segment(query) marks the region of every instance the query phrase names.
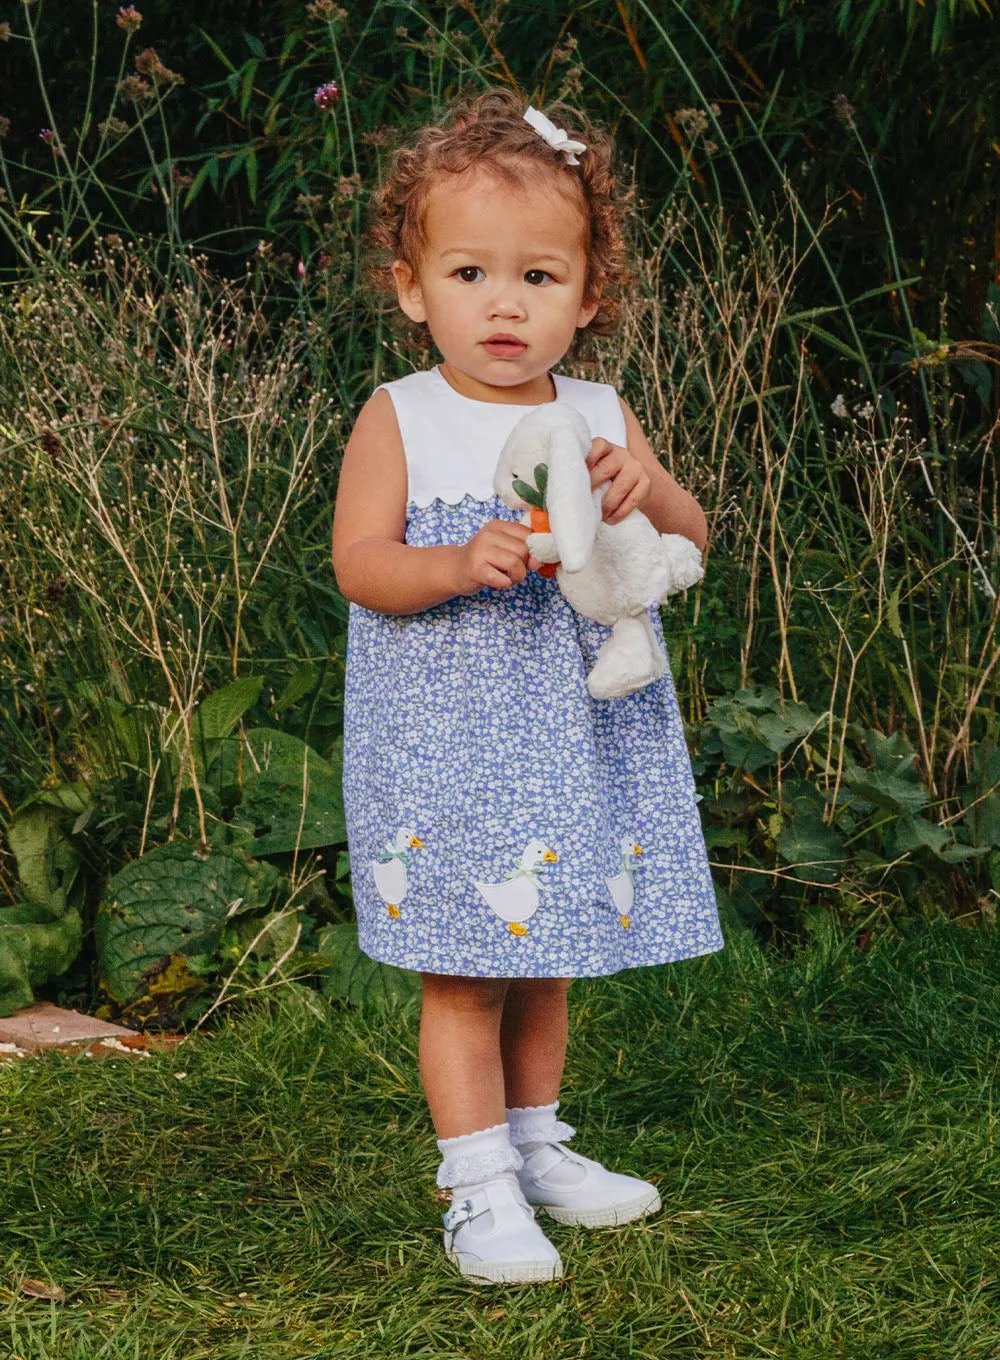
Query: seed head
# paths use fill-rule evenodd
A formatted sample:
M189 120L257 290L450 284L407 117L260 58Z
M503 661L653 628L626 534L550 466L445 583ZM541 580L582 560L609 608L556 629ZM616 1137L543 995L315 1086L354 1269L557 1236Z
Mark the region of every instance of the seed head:
M316 21L324 21L332 23L337 23L347 18L347 11L336 4L334 0L314 0L306 6L307 16Z
M155 97L151 86L147 82L136 76L129 75L119 82L117 90L126 98L137 104L141 102L147 102Z
M183 83L183 77L178 73L173 72L162 63L155 48L149 46L135 56L135 68L140 74L151 76L156 85Z
M102 137L110 137L119 138L125 135L129 129L129 125L124 121L114 116L99 123L98 130Z
M42 433L40 441L43 448L53 461L57 461L60 453L62 452L62 445L57 435L50 430L46 429Z

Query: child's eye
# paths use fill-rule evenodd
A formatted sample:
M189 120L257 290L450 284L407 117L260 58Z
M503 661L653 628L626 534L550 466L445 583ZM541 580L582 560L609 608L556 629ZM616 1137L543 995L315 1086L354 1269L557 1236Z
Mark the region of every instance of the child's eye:
M541 285L545 279L551 281L552 277L547 271L539 269L533 269L526 272L525 279L530 284L537 285Z
M467 266L459 268L456 272L462 282L469 283L479 282L478 275L485 277L482 270L476 266Z

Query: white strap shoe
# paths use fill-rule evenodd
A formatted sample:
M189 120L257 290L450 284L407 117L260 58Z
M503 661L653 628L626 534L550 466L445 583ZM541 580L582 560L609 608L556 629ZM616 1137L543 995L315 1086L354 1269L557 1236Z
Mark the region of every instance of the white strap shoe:
M445 1253L464 1277L476 1282L514 1283L556 1280L563 1275L562 1261L557 1250L534 1221L535 1209L527 1203L514 1172L507 1172L482 1183L467 1196L453 1203L443 1216Z
M661 1208L661 1198L655 1186L638 1178L608 1170L599 1163L567 1148L558 1142L547 1142L525 1157L523 1166L516 1174L526 1200L561 1223L591 1227L613 1226L655 1213Z

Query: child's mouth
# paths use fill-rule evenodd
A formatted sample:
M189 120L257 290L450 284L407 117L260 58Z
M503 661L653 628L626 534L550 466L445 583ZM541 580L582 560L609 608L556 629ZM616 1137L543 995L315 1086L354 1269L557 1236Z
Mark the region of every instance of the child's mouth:
M517 358L526 350L527 345L513 336L503 335L497 335L481 343L483 347L491 357L506 358Z

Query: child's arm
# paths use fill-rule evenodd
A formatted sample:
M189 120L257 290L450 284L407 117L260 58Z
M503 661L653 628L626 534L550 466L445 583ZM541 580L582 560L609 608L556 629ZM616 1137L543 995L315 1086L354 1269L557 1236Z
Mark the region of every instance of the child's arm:
M613 445L604 440L595 440L587 460L592 472L592 488L610 480L602 502L604 521L615 524L638 507L661 533L679 533L690 539L700 550L704 550L707 540L707 519L694 497L683 489L656 458L634 414L624 401L619 398L626 424L627 448Z
M338 586L344 597L372 611L393 614L418 613L459 594L474 594L484 586L504 589L523 580L531 561L524 542L530 532L529 526L498 520L488 521L467 544L418 547L405 544L407 481L405 456L390 394L379 389L363 407L346 446L338 484L333 526L332 559Z

